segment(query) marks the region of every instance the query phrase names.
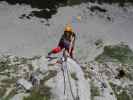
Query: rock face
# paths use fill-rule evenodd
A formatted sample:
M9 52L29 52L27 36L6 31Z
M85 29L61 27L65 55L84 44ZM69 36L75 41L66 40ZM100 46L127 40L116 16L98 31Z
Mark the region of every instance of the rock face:
M78 65L75 61L70 58L68 58L67 62L63 62L62 64L53 65L51 65L47 63L52 63L53 61L52 62L48 62L47 59L46 59L42 57L39 61L36 62L36 64L34 63L35 66L38 65L38 69L42 69L41 65L42 66L46 64L47 64L49 65L48 68L44 68L48 70L47 71L52 71L52 70L57 72L57 74L51 78L46 82L46 85L51 88L51 100L90 100L90 92L89 79L87 80L85 79L84 74L80 66L81 65ZM46 70L44 71L46 72Z
M48 81L47 84L51 85L52 90L53 96L52 95L52 100L90 100L90 91L89 80L86 80L84 76L84 74L81 68L76 62L69 58L67 62L68 63L63 62L63 65L59 65L59 69L57 75ZM52 85L50 84L54 84Z

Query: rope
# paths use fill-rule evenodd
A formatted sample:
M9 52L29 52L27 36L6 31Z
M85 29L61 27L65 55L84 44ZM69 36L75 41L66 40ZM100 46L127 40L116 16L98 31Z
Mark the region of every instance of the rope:
M69 72L67 67L67 63L65 62L66 67L65 65L67 74L69 85L70 89L72 97L73 97L73 100L77 100L76 99L74 96L74 94L72 90L72 85L70 79Z
M61 64L62 66L61 70L62 70L64 81L64 93L65 95L66 87L66 82L65 81L66 77L65 79L65 74L63 66L63 64Z
M64 95L66 90L66 81L65 81L66 78L65 78L65 72L66 72L68 79L70 90L73 100L79 100L79 97L78 96L75 98L73 91L72 91L72 85L70 79L69 73L71 72L68 70L68 67L67 67L67 59L64 58L64 61L62 60L62 63L61 64L62 64L62 72L63 72L63 77L64 77ZM63 65L64 62L65 66ZM66 71L65 71L66 68ZM62 58L63 59L63 58ZM65 67L65 68L64 67ZM78 97L78 98L77 98Z
M69 74L72 73L68 70L67 63L67 57L64 52L63 55L60 60L54 63L54 64L59 63L61 64L61 70L63 74L64 84L64 94L66 94L66 79L65 72L66 72L68 79L70 90L73 100L80 100L78 94L78 88L77 91L77 96L75 97L73 92L72 89L72 84L71 83ZM65 65L64 66L64 64L65 64ZM66 70L65 71L65 69L66 69ZM76 86L77 86L77 85L76 84Z

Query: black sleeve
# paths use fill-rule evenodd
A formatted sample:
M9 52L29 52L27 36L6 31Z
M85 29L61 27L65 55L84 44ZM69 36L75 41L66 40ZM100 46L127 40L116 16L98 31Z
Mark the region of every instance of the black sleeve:
M73 40L73 48L75 45L76 35L73 31L74 42Z
M76 40L76 33L73 32L73 36Z

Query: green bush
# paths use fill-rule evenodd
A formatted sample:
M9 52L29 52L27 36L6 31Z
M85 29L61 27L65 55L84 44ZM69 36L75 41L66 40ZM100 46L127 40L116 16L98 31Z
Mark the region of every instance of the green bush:
M50 100L49 97L46 96L41 94L40 91L36 90L33 90L29 96L28 97L24 97L24 99L22 100Z
M131 64L132 64L133 60L133 52L129 47L128 45L121 44L119 45L109 46L105 46L104 49L103 53L101 54L97 57L96 58L95 60L102 62L109 60L112 61L118 61L122 63Z
M131 100L129 96L126 91L126 89L125 89L120 86L118 86L110 82L110 86L111 86L117 98L117 100ZM122 92L119 91L122 90ZM119 93L118 94L118 92L119 92Z
M95 96L100 96L100 91L98 87L93 84L95 83L91 82L91 100L93 100Z

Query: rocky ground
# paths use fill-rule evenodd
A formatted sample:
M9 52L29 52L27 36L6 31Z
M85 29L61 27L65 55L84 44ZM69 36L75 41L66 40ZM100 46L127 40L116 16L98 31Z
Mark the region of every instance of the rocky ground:
M1 56L0 63L1 68L0 75L1 79L0 80L0 96L2 100L37 100L35 99L42 100L67 100L65 99L73 100L73 94L76 99L77 100L100 100L98 99L107 100L132 100L133 96L132 91L133 81L132 68L133 52L127 45L123 44L117 44L119 45L112 46L108 46L104 47L104 52L95 59L95 60L87 62L80 66L70 59L68 59L67 65L64 69L68 68L69 74L68 72L69 77L68 75L67 77L67 72L65 72L66 79L65 82L66 89L64 89L64 79L61 68L62 68L60 64L53 64L58 58L55 59L51 61L42 56L43 57L26 58L22 58L11 56ZM30 82L30 78L33 73L36 73L40 82L38 85L33 85L31 91L26 91L25 89L21 88L17 88L16 84L18 80L22 78ZM70 88L69 80L70 78L71 85L72 87ZM64 91L66 92L64 95Z

